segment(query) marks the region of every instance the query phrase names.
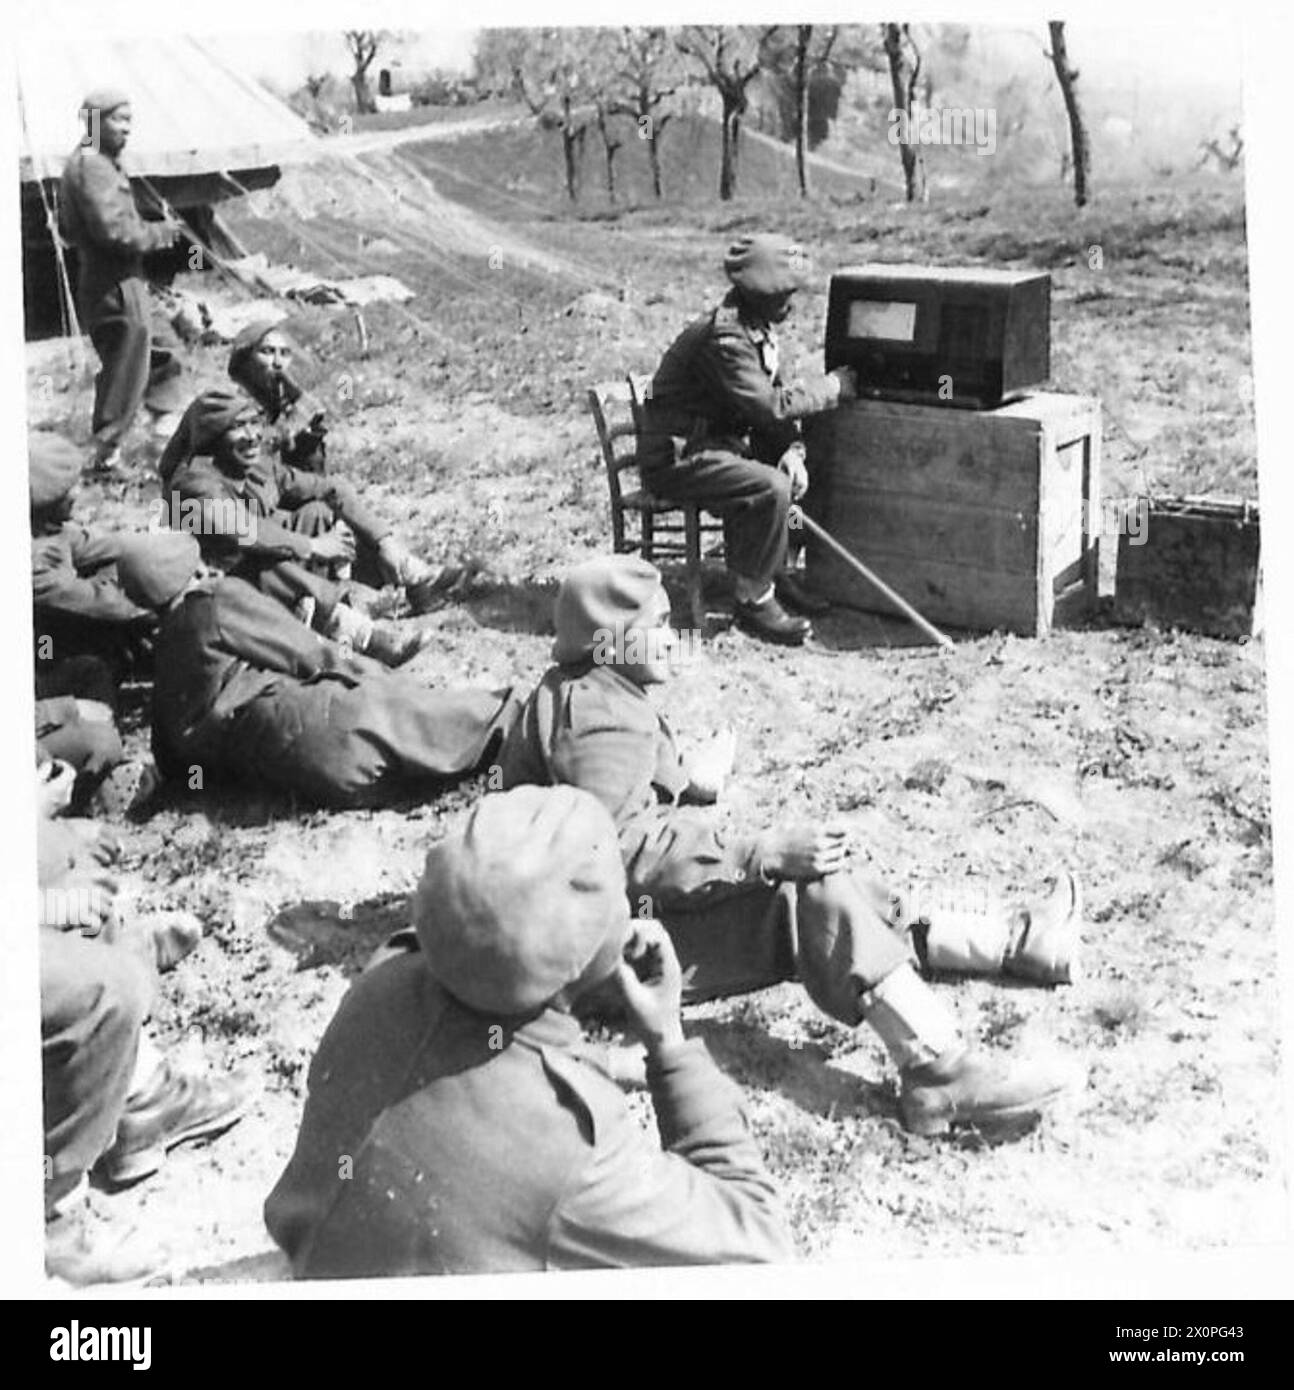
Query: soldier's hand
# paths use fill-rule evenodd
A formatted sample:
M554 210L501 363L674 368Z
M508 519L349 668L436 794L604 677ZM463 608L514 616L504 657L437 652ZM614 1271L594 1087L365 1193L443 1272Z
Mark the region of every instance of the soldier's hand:
M330 563L353 560L355 553L355 538L348 528L336 527L331 531L311 540L311 558Z
M835 378L839 384L839 400L843 402L856 399L858 394L856 369L848 367L840 367L828 374Z
M634 921L631 934L624 948L624 958L617 966L617 976L630 1028L650 1051L665 1045L683 1041L681 1017L682 972L673 945L661 924L651 918Z
M777 468L790 478L792 501L798 501L808 491L809 481L804 443L797 440L789 446L778 461Z
M852 853L850 833L841 826L820 826L809 824L767 833L761 845L761 866L765 875L777 879L796 881L812 881L846 869Z

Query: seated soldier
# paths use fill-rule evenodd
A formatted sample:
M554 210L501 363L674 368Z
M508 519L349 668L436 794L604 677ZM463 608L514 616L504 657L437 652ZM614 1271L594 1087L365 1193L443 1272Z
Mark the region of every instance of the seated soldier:
M162 775L190 780L198 767L204 776L281 789L325 805L359 807L436 789L476 771L496 752L517 711L511 692L468 689L434 691L323 638L292 618L283 607L241 580L206 569L192 536L161 532L153 546L127 547L119 563L123 585L136 602L160 612L153 704L153 752Z
M798 978L821 1009L852 1027L866 1021L877 1031L900 1070L902 1121L917 1134L938 1134L961 1122L983 1127L1034 1118L1076 1080L1068 1066L993 1065L966 1047L951 1012L914 970L914 956L933 969L997 974L1048 984L1066 981L1076 949L1080 910L1076 882L1066 874L1045 903L1010 911L980 893L947 892L919 904L848 868L849 845L843 831L801 825L726 840L690 801L713 799L723 778L709 775L707 789L694 788L669 730L649 699L648 687L669 680L678 637L669 626L670 605L655 568L635 556L617 556L585 562L567 575L556 600L556 663L529 699L500 756L502 784L570 784L595 794L617 819L631 900L662 920L692 978L691 999L735 994Z
M242 391L212 390L199 397L186 413L181 430L198 451L178 468L160 502L162 515L171 528L197 535L207 563L251 583L293 611L306 624L390 666L402 665L419 651L426 635L371 620L358 586L340 583L328 576L348 570L357 543L352 524L369 537L381 528L360 506L350 485L265 460L262 450L260 406ZM396 547L391 536L380 543Z
M830 604L810 591L787 561L789 509L809 487L799 421L855 396L855 376L848 367L788 384L781 379L776 325L788 317L795 292L808 284L808 264L802 249L784 237L765 234L738 238L723 262L733 287L720 305L689 325L664 354L642 406L638 455L643 483L655 495L677 501L691 501L724 518L727 564L733 579L736 623L758 637L792 646L803 642L811 630L807 618L788 615L778 601L809 617L824 613Z
M40 931L40 965L47 1274L74 1286L141 1279L161 1271L166 1261L162 1251L123 1239L120 1228L98 1216L85 1199L88 1175L111 1190L131 1185L159 1171L171 1149L225 1132L242 1117L245 1087L235 1078L218 1079L189 1071L160 1054L143 1028L156 991L149 967L121 943L43 926Z
M740 1092L718 1072L700 1040L684 1040L679 1015L681 981L677 957L657 922L629 919L614 823L593 797L569 788L526 788L479 800L462 830L432 847L413 906L413 930L399 933L344 998L311 1063L306 1104L293 1156L265 1204L266 1225L301 1279L788 1260L794 1252L772 1185L742 1114ZM570 1012L593 989L617 991L631 1028L644 1044L660 1143L648 1137Z
M246 1088L238 1078L217 1079L163 1057L144 1028L155 997L157 972L171 967L197 943L201 926L185 914L121 914L118 881L112 869L119 849L111 836L95 822L49 819L66 804L67 786L42 777L38 782L37 872L39 889L42 1052L44 1104L47 1273L73 1285L136 1279L158 1272L164 1261L160 1251L121 1241L121 1233L97 1218L85 1199L87 1175L111 1190L131 1185L159 1171L172 1149L222 1132L241 1119Z
M83 462L79 449L50 431L33 431L29 437L29 468L33 618L38 690L54 662L62 663L77 657L95 656L107 667L113 686L123 680L142 659L155 622L154 616L127 600L117 580L115 563L124 535L77 523L72 517ZM42 688L40 694L66 693Z
M241 382L236 387L207 390L191 403L159 464L172 527L182 528L186 512L204 518L203 530L215 537L206 549L209 560L224 567L284 560L347 569L353 559L365 584L400 584L414 614L427 613L466 578L462 568L432 566L412 554L385 524L363 505L350 482L283 461L273 432L269 451L265 448L266 410L262 399L269 387L251 393ZM225 499L237 501L236 524L220 525L223 509L209 504ZM258 379L272 370L262 364L243 373ZM204 524L207 511L217 520L213 528ZM260 362L254 355L243 362Z
M245 326L234 339L228 363L228 373L231 379L252 395L262 407L268 442L275 455L286 465L314 472L326 472L326 427L324 411L316 410L308 420L303 420L305 405L302 391L289 373L294 350L286 335L275 321L259 320Z

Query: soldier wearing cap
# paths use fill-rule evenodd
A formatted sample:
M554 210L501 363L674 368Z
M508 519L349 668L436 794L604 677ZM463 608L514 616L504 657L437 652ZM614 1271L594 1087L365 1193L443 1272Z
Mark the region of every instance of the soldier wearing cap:
M291 466L264 449L265 408L259 398L239 386L206 390L190 404L162 457L164 503L171 527L197 531L207 561L243 577L292 606L305 595L319 608L331 610L344 596L320 576L304 579L302 568L346 570L353 558L371 580L402 585L412 612L422 615L438 604L462 577L461 570L435 567L417 557L361 500L353 484L337 476Z
M142 256L171 246L180 234L180 225L170 220L144 221L137 207L129 176L122 167L121 156L130 135L132 112L129 95L113 87L88 93L81 108L87 132L66 163L61 182L60 231L78 253L77 309L100 360L92 418L96 464L111 469L141 403L157 417L158 428L169 434L175 423L170 417L182 407L181 368L173 335L159 325L154 327Z
M776 325L788 317L795 292L808 284L808 263L803 249L782 235L762 234L738 238L723 263L732 287L720 305L689 325L667 350L655 374L641 415L640 454L643 482L656 496L696 502L724 518L737 624L760 638L791 645L803 642L811 629L806 617L788 615L781 603L808 617L826 611L827 603L807 589L787 562L789 508L808 488L799 421L853 397L857 383L850 368L786 383L781 376Z
M210 781L221 779L291 792L316 804L342 807L381 804L399 797L434 791L477 770L498 747L516 712L511 692L474 689L433 690L317 635L275 602L241 580L207 570L191 535L163 532L125 547L118 563L122 584L133 601L159 612L153 700L153 749L161 774L185 778L198 766Z
M630 919L613 821L594 797L574 789L525 787L478 801L463 829L431 848L412 908L413 923L356 982L327 1030L310 1068L307 1099L295 1150L265 1206L266 1224L301 1279L788 1260L794 1252L774 1191L742 1112L740 1092L718 1072L700 1040L684 1040L679 1017L680 970L668 938L656 922ZM572 1015L572 1008L597 990L615 993L645 1050L659 1139L647 1136Z
M56 695L74 692L49 687L44 678L52 672L53 663L95 656L110 672L109 686L124 679L155 626L154 616L128 600L117 579L116 562L125 535L80 523L72 517L83 463L81 450L51 431L32 431L28 446L33 620L40 694Z
M885 1044L900 1071L900 1113L908 1129L934 1135L964 1124L1019 1131L1079 1080L1068 1064L992 1063L966 1046L952 1012L919 975L916 966L1054 985L1069 981L1077 954L1081 906L1078 884L1065 873L1045 900L1011 909L987 893L965 889L903 894L850 868L848 836L837 826L792 825L733 835L723 834L703 804L717 800L727 767L689 768L647 690L670 679L678 646L667 597L654 567L637 557L621 555L588 561L565 576L555 605L555 664L528 700L499 757L503 786L569 784L594 794L616 819L631 903L646 906L667 928L691 981L690 999L729 996L797 978L820 1008L849 1027L868 1022Z

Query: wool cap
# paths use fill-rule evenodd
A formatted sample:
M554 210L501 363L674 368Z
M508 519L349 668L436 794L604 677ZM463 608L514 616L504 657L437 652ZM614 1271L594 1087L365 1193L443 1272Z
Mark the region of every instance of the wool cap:
M556 637L552 658L559 664L576 663L589 656L597 643L599 632L616 633L631 627L644 613L662 588L660 572L653 565L637 556L611 555L589 560L572 569L563 580L555 603L554 616Z
M200 561L199 543L189 533L162 531L132 537L124 544L117 560L117 573L122 589L130 600L141 607L160 608L180 592L197 571Z
M428 968L447 990L471 1009L509 1017L535 1011L580 977L602 948L626 934L629 916L623 867L614 823L607 809L591 794L570 786L522 786L506 792L487 794L475 805L462 830L431 848L413 903L413 924Z
M240 382L246 369L246 362L254 350L269 333L282 329L282 319L259 318L250 322L242 328L233 340L228 365L229 376Z
M98 110L102 114L107 114L119 107L131 104L131 97L124 89L113 86L104 86L91 91L82 99L82 110Z
M263 412L257 401L242 389L217 387L204 392L197 397L186 413L189 434L187 449L190 456L209 453L222 436L236 423L245 418L261 419Z
M807 288L811 282L809 258L803 247L784 235L768 233L740 236L729 248L724 260L724 269L732 283L741 291L755 296L774 296Z
M33 512L52 507L66 496L78 482L84 462L82 452L62 436L47 430L40 430L30 433L28 445L30 508Z

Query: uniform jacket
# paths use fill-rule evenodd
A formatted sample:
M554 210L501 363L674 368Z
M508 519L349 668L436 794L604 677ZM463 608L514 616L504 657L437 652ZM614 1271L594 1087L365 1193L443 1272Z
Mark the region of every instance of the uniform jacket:
M170 246L172 232L162 225L146 222L139 214L130 180L117 159L84 143L75 150L66 163L61 182L60 227L63 235L79 252L78 301L82 313L88 317L105 293L126 279L143 277L143 253Z
M385 676L385 669L369 659L348 654L295 619L284 607L238 578L220 578L192 590L162 617L157 637L153 705L155 753L164 770L178 758L199 756L216 747L223 725L254 698L288 681L316 679L325 674L356 683L375 675Z
M352 528L360 540L375 545L391 531L365 508L348 481L292 468L272 458L262 459L242 476L226 473L210 457L198 456L176 470L168 483L166 496L172 528L192 530L197 521L185 522L187 512L201 520L198 538L205 555L218 563L254 556L263 559L309 561L311 553L310 538L274 519L275 512L294 510L311 501L321 501Z
M38 625L41 613L114 623L151 620L151 614L130 601L118 584L115 567L122 537L69 522L51 534L32 538L32 600L38 612Z
M799 434L798 420L836 405L839 387L833 378L820 375L787 385L780 375L777 340L772 328L749 319L732 293L719 306L692 322L666 351L652 382L649 398L644 404L641 445L643 463L647 470L673 461L676 439L685 454L703 448L720 448L774 463Z
M359 978L326 1032L310 1068L306 1106L295 1152L264 1208L267 1226L300 1277L355 1277L787 1260L794 1254L771 1184L740 1108L740 1092L718 1072L699 1039L664 1049L647 1066L660 1144L645 1134L570 1016L550 1009L526 1020L495 1018L470 1011L440 988L416 949L378 964Z
M665 906L686 897L695 905L695 895L715 894L760 876L758 853L754 839L723 837L714 825L712 813L687 804L689 781L671 731L644 690L608 665L551 668L527 702L499 757L504 788L525 784L576 786L597 796L616 820L631 902L644 895Z

